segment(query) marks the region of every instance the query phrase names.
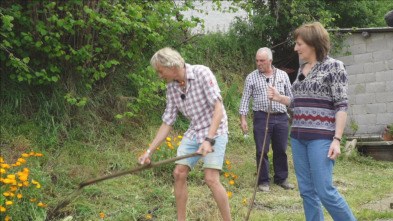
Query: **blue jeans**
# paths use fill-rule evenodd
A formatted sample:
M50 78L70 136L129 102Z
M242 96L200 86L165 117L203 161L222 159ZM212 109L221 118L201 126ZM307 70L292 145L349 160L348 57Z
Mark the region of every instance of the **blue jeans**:
M339 194L337 190L333 185L332 174L335 161L328 158L327 156L332 140L319 139L317 140L299 140L291 137L291 144L295 170L301 197L302 197L305 214L307 221L323 221L324 217L321 202L335 221L351 221L356 220L347 203L343 197Z

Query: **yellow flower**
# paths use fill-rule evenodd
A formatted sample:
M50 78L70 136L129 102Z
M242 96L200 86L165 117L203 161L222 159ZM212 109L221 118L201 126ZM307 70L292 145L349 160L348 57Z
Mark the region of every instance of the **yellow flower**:
M225 178L228 178L230 176L229 173L226 172L224 175Z
M247 203L247 199L243 199L242 203L246 205Z
M227 168L231 168L232 166L233 165L228 165Z
M5 221L9 221L10 217L9 219L9 216L6 216L5 219Z
M2 167L5 169L10 169L10 168L9 164L1 164L1 168Z
M6 172L7 171L3 168L0 168L0 174L5 174Z
M6 208L2 206L0 206L0 212L6 212Z
M234 185L236 183L232 180L230 180L229 183L230 185Z
M166 138L167 141L171 141L171 138L169 137Z
M44 205L42 202L39 202L37 205L40 207Z
M18 160L17 161L21 163L25 163L27 161L23 158L18 158Z
M8 184L14 183L13 182L13 180L8 178L7 178L3 180L3 183Z
M44 155L41 153L36 153L35 156L40 157Z
M13 174L7 175L7 178L10 179L15 180L15 177L17 177Z
M23 186L27 187L29 184L29 182L28 181L24 181L23 184Z
M180 146L181 142L179 141L177 144L177 146Z
M100 212L102 213L99 214L101 218L104 218L105 217L105 213Z
M35 155L35 152L31 152L28 154L32 155Z
M0 158L0 163L3 163L4 161L4 160L1 156Z
M179 139L183 139L183 136L179 135L178 137Z
M22 181L26 181L28 178L28 176L24 175L20 176L19 175L19 180Z
M36 187L38 189L42 188L40 187L42 186L38 183Z
M24 196L21 194L17 194L17 198L20 199Z
M226 160L225 162L227 165L231 164L229 163L231 162Z
M12 192L10 192L10 197L14 197L16 195Z
M22 157L26 157L24 158L29 157L29 154L25 153L24 153L23 152Z
M11 201L7 201L6 200L5 205L12 205L14 203Z
M160 150L159 146L158 148L157 146L156 150Z
M232 196L232 192L228 191L227 193L228 197L231 197Z
M238 175L233 175L234 180L235 179L238 179Z
M10 189L11 192L15 192L18 188L15 186L11 186Z
M11 195L10 194L9 192L4 192L3 195L7 197Z
M30 199L30 202L34 202L38 199L33 198L35 199Z
M146 215L146 219L152 219L152 216L150 215Z
M152 193L154 191L150 190L149 189L149 193Z
M17 186L19 187L23 187L23 183L18 183Z
M21 161L20 163L19 161L15 163L16 166L20 166L21 165Z
M174 137L174 139L172 139L176 142L177 141L177 137Z
M35 185L39 183L40 182L38 182L33 179L31 182L33 182L31 183Z

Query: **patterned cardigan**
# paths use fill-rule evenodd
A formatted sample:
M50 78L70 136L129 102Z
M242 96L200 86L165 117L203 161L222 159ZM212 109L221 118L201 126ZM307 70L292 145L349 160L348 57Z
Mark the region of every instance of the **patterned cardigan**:
M298 71L298 76L292 86L293 98L289 107L293 110L293 117L291 133L291 137L298 139L312 140L317 139L332 139L335 131L336 112L341 111L348 112L348 99L347 95L348 83L347 74L343 62L328 57L322 62L317 62L304 79L299 81L299 75L302 75L302 70L305 64L300 67Z

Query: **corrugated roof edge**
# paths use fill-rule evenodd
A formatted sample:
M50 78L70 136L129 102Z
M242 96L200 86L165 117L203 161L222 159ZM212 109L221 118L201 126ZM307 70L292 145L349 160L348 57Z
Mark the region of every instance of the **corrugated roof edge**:
M348 28L332 29L328 29L329 32L350 32L354 33L371 32L369 33L378 32L393 32L393 27L375 27L371 28Z

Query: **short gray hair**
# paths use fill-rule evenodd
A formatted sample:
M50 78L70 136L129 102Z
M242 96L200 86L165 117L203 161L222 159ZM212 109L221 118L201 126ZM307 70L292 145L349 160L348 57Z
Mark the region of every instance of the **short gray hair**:
M266 53L268 55L268 59L271 60L273 59L272 54L272 52L270 48L264 47L259 49L258 50L256 54Z
M156 70L157 70L157 65L159 64L164 67L167 68L175 67L179 68L183 68L185 64L185 61L180 54L180 53L173 49L169 47L165 47L156 52L152 57L150 61L151 66Z

